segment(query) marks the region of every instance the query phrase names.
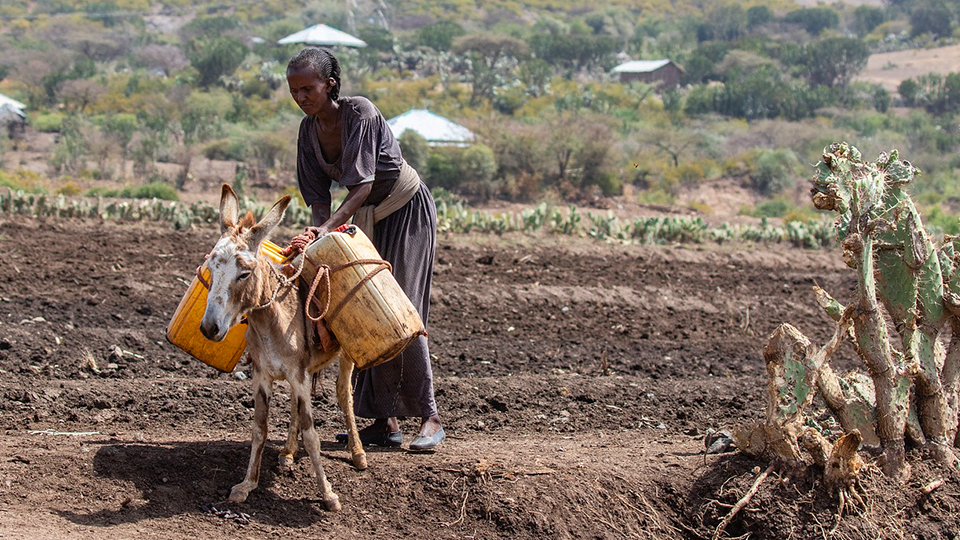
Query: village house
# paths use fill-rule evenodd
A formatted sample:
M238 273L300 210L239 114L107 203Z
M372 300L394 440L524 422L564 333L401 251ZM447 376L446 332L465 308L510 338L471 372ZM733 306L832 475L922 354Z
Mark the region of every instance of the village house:
M667 59L660 60L636 60L623 63L614 68L613 72L619 74L619 81L625 83L637 81L653 85L659 89L663 89L679 85L681 77L685 73L683 69L671 60Z

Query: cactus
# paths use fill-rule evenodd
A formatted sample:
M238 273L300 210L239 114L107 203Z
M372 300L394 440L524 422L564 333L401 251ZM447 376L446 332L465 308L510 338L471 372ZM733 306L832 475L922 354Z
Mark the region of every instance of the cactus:
M736 440L742 451L799 464L799 421L795 417L810 401L814 386L842 428L868 444L879 444L883 450L879 462L885 474L902 481L909 477L910 468L905 459L906 441L926 446L934 460L954 468L958 460L952 448L957 442L958 378L960 374L960 339L952 339L948 351L940 340L941 331L948 322L953 332L960 332L960 279L956 239L950 238L938 249L922 227L920 216L905 188L918 172L909 162L900 160L897 151L881 155L875 163L864 162L857 148L842 142L826 148L813 180L812 199L818 209L838 212L835 228L846 263L857 272L858 285L852 302L845 307L820 288L814 288L818 304L837 324L834 340L817 352L805 337L790 325L783 325L770 338L767 348L768 391L780 400L767 404L767 421L738 430ZM867 375L857 372L840 379L829 367L829 357L839 335L851 343L867 369ZM892 345L884 311L893 323L899 347ZM822 449L814 440L809 450L822 457Z

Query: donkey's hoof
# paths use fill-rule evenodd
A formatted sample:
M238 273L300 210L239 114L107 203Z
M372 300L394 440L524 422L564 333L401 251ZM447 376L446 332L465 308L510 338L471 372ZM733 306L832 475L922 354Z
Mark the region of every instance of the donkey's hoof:
M336 494L332 493L329 495L324 497L324 505L327 511L334 512L339 512L342 507Z
M280 471L284 472L288 472L292 470L294 463L294 459L291 454L281 453L278 457L278 464Z
M368 468L368 463L365 454L358 454L353 456L352 460L355 467L359 470L364 470Z
M248 486L244 483L234 485L229 496L228 501L232 503L243 503L247 498L252 488Z

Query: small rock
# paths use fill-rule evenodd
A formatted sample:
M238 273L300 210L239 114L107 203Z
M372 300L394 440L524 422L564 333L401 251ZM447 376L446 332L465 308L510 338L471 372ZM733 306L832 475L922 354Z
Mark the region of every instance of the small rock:
M115 370L119 369L119 365L116 363L108 363L106 367L109 370Z
M248 376L242 371L237 371L233 373L233 376L237 379L243 381L248 379Z
M712 429L708 429L704 442L707 454L718 454L730 451L733 446L733 440L729 432L725 430L721 431L713 431Z

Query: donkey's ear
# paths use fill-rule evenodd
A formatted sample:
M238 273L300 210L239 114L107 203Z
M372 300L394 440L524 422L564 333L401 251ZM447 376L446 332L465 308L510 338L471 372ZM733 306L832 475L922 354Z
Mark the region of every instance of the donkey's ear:
M284 213L291 200L290 195L286 195L277 201L273 206L261 220L254 226L250 230L248 239L248 243L252 249L256 249L259 245L280 222L283 219Z
M223 183L222 188L220 207L220 216L221 234L225 234L236 226L239 213L239 202L236 194L229 184Z

